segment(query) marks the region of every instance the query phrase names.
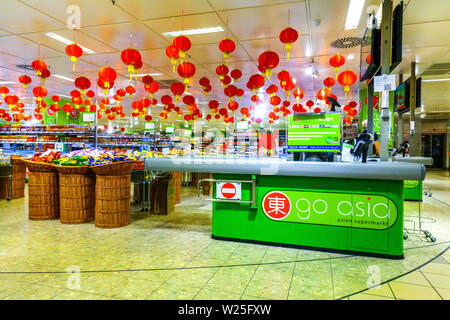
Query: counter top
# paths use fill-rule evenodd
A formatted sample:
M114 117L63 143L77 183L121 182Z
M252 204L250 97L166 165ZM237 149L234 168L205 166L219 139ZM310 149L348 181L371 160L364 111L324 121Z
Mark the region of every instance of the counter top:
M402 162L417 163L425 165L429 165L429 166L433 165L433 158L429 157L400 157L396 158L392 158L392 161L397 162Z
M193 172L268 175L291 176L318 177L324 177L360 179L393 180L424 180L425 176L425 168L423 164L394 162L371 162L367 163L353 162L307 162L285 161L274 159L223 159L217 158L213 159L195 158L147 158L145 162L146 169L152 171L170 171Z

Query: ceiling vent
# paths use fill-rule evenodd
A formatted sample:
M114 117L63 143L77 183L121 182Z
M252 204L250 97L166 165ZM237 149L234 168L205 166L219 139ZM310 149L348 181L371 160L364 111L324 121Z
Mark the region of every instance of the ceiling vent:
M160 89L170 89L170 87L174 82L178 82L177 81L176 79L170 79L168 80L158 80L158 81L160 85Z
M427 69L427 70L422 73L422 76L433 75L444 75L449 73L450 71L450 63L437 63L439 64L434 64Z
M31 65L25 64L19 64L15 66L18 68L24 70L30 71L34 71L34 70Z
M361 43L361 38L357 37L343 37L345 38L341 38L337 39L331 43L331 45L332 47L341 49L344 48L351 48L359 46Z

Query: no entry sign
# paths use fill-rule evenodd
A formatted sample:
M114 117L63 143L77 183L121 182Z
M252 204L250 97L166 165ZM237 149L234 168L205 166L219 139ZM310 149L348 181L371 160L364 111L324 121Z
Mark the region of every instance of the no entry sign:
M239 200L241 199L241 184L239 183L222 182L218 182L216 186L216 196L218 199Z

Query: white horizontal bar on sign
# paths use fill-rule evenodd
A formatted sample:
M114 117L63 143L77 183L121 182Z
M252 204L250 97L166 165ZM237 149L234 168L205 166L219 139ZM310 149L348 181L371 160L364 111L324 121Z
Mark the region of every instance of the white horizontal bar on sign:
M305 133L288 133L289 136L301 135L306 134L336 134L339 132L307 132Z

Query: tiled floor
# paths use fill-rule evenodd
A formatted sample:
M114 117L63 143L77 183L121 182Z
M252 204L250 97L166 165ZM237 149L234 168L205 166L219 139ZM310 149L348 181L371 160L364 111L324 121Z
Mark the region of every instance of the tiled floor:
M429 262L448 248L450 237L450 220L448 202L450 184L447 172L429 172L425 183L426 187L430 186L436 199L426 198L421 206L424 225L438 240L433 244L421 236L411 234L405 242L405 260L391 260L270 246L211 240L211 209L207 204L198 202L193 196L194 190L187 188L183 194L182 205L178 205L175 213L168 216L151 216L140 211L140 207L133 207L132 222L129 226L118 229L96 229L93 223L77 225L62 225L57 221L31 221L27 219L27 198L0 202L0 299L450 299L450 250ZM406 202L405 207L408 220L414 220L420 205L415 202Z

